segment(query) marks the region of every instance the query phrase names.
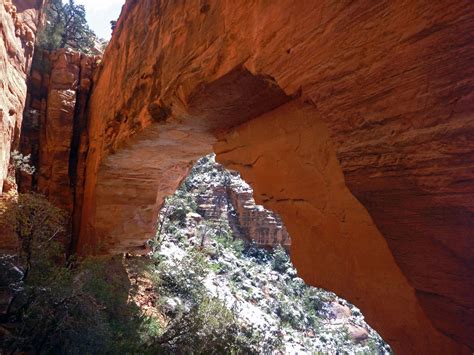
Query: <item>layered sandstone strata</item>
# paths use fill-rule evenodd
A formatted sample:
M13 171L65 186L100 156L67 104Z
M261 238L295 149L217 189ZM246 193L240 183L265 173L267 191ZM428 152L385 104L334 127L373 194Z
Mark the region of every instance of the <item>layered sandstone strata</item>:
M36 172L31 176L23 174L20 181L20 190L25 191L35 191L45 195L53 202L73 215L73 226L75 226L76 211L80 211L82 202L82 191L84 184L85 159L88 148L87 134L86 130L87 120L85 113L92 83L92 76L100 57L86 55L66 49L60 49L51 53L45 52L37 57L28 85L28 98L24 116L24 124L21 141L21 149L22 153L31 155L32 162L36 168Z
M223 219L228 221L229 225L232 229L233 235L246 241L254 243L260 247L271 248L281 245L288 249L291 244L291 239L279 216L274 213L255 203L252 188L235 173L227 170L220 164L215 162L214 156L209 156L199 161L195 166L188 181L190 193L196 195L197 207L197 212L207 220L218 222Z
M291 244L291 240L289 235L279 216L275 213L266 209L262 206L256 204L253 195L253 191L249 185L239 179L234 179L231 183L227 191L230 203L233 207L239 228L243 238L253 242L260 247L271 248L281 245L289 249Z
M211 152L213 144L220 161L239 170L255 189L256 200L280 213L292 237L292 257L300 274L310 283L333 290L360 307L370 322L398 352L410 353L467 353L466 343L474 348L473 212L474 72L474 3L468 0L456 1L349 2L315 1L246 2L209 0L197 2L128 0L104 58L90 103L90 141L80 242L82 250L102 245L102 251L114 252L142 244L153 231L156 216L164 196L171 194L195 159Z
M8 0L1 0L0 5L0 130L0 195L2 194L5 181L7 177L11 150L18 147L23 113L27 90L26 80L30 67L33 51L36 31L40 20L43 1L27 0L12 1Z

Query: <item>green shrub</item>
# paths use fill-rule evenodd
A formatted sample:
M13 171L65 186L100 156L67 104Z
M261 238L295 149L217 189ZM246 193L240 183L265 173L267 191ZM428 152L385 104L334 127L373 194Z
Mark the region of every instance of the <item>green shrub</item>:
M224 303L217 298L205 296L201 299L199 303L195 304L188 310L182 313L179 317L173 318L162 335L156 339L148 349L170 354L181 353L208 354L215 354L230 353L237 349L241 350L248 347L244 344L240 343L239 333L237 321L232 311L227 308Z
M151 353L167 353L171 354L180 353L211 354L231 353L235 352L252 353L256 343L261 339L260 334L251 333L252 339L250 339L250 333L246 332L239 323L233 311L217 298L210 295L204 285L203 281L207 274L213 270L213 266L207 260L203 252L197 249L190 249L188 253L188 257L170 262L159 260L151 274L155 275L155 292L162 298L161 311L167 318L159 336L155 337L147 347L147 351ZM168 300L172 300L174 306L170 310ZM183 303L177 304L174 300L178 300Z
M46 277L50 269L55 268L57 260L65 257L63 245L59 242L65 238L65 232L66 216L65 212L53 205L42 195L31 193L21 194L16 198L12 198L2 202L0 206L0 228L6 232L14 233L18 236L20 244L20 248L18 252L19 258L19 264L25 272L25 277L38 278Z
M285 273L288 269L292 267L292 265L288 254L286 250L280 245L274 249L273 253L273 257L272 266L274 270L280 272Z
M154 273L156 287L156 291L161 297L166 296L171 297L178 296L192 303L197 303L205 292L203 281L207 273L208 267L205 259L202 254L198 252L190 253L190 257L185 258L178 263L174 265L166 263L159 263Z
M59 237L64 234L65 213L47 201L43 196L35 194L22 194L16 198L3 203L0 209L0 227L16 232L20 240L20 249L17 257L5 256L0 257L0 280L5 291L11 296L5 312L0 318L0 327L7 327L11 330L0 341L0 349L9 352L60 353L76 354L107 352L112 353L137 350L136 339L140 339L137 333L143 323L143 319L137 307L127 301L129 287L127 275L116 260L86 260L80 263L72 258L66 258L63 241Z

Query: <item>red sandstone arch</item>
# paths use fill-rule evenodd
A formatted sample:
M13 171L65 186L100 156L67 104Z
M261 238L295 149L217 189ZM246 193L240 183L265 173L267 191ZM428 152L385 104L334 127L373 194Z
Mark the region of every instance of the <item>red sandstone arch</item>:
M470 1L329 2L289 1L269 2L209 1L127 1L97 79L89 107L89 149L79 245L83 250L95 245L107 251L123 250L140 244L153 227L154 215L164 196L174 190L194 159L214 149L220 161L240 171L255 189L256 199L280 213L293 239L292 259L307 282L333 290L362 308L369 321L396 350L403 353L468 353L466 344L474 348L473 213L474 120L473 116L474 58L474 4Z

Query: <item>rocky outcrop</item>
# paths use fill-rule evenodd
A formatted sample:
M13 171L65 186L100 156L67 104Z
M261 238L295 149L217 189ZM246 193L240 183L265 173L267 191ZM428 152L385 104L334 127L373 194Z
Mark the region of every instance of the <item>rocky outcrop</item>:
M21 150L23 154L30 154L37 171L31 176L25 174L21 177L20 189L24 191L32 190L48 196L55 204L73 214L81 209L84 180L85 160L88 147L86 127L87 123L86 108L92 83L93 72L97 65L99 57L82 54L66 49L61 49L51 53L44 52L42 56L38 56L28 84L28 98L24 116Z
M237 224L240 232L245 239L253 241L257 246L272 248L279 245L289 248L291 244L291 239L279 216L271 211L267 210L262 206L256 204L253 195L253 191L249 185L234 178L229 187L228 191L230 202L233 207L237 220Z
M81 250L102 246L102 252L114 252L140 245L151 233L164 196L171 194L196 159L215 150L221 162L240 171L253 187L256 201L278 212L292 236L292 257L300 274L311 284L329 288L361 307L370 322L396 350L405 353L468 353L466 344L474 348L474 306L472 202L473 166L474 8L472 1L360 2L330 2L258 1L243 5L236 1L167 2L128 0L104 58L90 103L90 144L79 246Z
M252 188L235 173L227 170L220 164L215 162L215 157L211 155L203 158L196 163L186 183L189 187L189 193L196 196L197 205L197 212L207 220L213 221L226 220L231 228L234 236L255 244L260 247L271 248L281 245L288 249L291 244L291 240L279 216L271 211L267 210L262 206L255 203Z
M43 1L29 0L14 1L4 0L0 4L0 121L0 195L2 194L7 176L11 150L18 147L22 121L22 117L26 96L26 78L29 71L33 52L36 31L40 20Z
M255 199L281 216L292 239L292 259L301 277L311 284L322 286L349 300L353 300L360 308L374 328L386 333L385 338L395 350L409 351L403 348L426 350L427 344L421 345L420 331L429 337L431 343L436 342L435 351L451 352L449 341L437 332L426 317L413 289L399 269L386 242L372 221L366 210L352 195L344 183L344 179L329 132L323 120L319 119L312 105L296 102L291 102L241 126L215 146L218 160L231 168L240 170L243 178L253 186ZM391 323L369 313L392 314ZM403 344L397 340L403 338Z

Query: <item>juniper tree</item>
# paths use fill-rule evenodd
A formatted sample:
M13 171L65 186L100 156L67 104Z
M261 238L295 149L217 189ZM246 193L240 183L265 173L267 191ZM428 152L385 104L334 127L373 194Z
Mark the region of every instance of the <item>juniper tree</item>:
M74 0L70 0L64 5L61 0L50 0L46 8L46 17L47 21L44 30L40 33L38 45L42 48L48 50L52 50L60 48L71 48L86 53L90 53L94 47L94 42L96 37L94 33L87 24L85 6L74 3Z

